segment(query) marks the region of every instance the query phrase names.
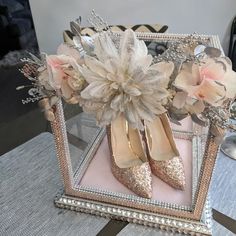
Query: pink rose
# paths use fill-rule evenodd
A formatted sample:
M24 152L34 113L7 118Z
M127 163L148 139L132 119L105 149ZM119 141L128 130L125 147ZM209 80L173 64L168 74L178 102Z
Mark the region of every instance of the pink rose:
M214 106L221 105L224 100L229 98L232 99L236 96L236 73L232 69L230 61L228 58L216 58L212 59L204 59L200 65L188 63L184 65L174 82L174 85L178 88L184 91L191 97L200 100L204 101Z
M76 94L75 92L78 88L74 85L77 83L81 83L81 79L80 74L78 70L78 65L75 59L72 57L65 55L50 55L46 57L46 58L48 77L48 82L52 88L56 90L58 92L60 92L64 99L69 101L72 98L77 95Z

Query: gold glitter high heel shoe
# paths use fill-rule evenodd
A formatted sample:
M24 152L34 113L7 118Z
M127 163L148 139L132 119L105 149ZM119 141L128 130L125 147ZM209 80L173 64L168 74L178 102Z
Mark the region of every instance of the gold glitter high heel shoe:
M144 151L143 146L139 132L137 129L133 129L129 127L128 123L123 115L119 115L107 128L107 132L108 142L111 154L111 166L112 172L119 182L120 182L132 191L138 195L145 198L151 198L152 194L152 189L151 182L152 184L151 171L147 157Z
M177 189L184 190L185 186L185 178L183 162L181 158L178 150L176 146L170 126L169 121L166 114L159 115L161 116L156 117L154 121L149 123L145 121L145 135L147 146L147 151L149 159L150 166L153 174L155 175L171 186Z

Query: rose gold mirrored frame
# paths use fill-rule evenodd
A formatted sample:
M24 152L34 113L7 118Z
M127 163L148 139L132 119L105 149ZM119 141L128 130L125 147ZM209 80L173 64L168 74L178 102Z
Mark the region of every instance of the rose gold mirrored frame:
M74 187L73 173L70 159L70 155L65 122L61 101L55 105L55 113L56 119L51 124L55 140L57 155L64 185L64 190L65 196L72 197L72 199L85 199L94 202L113 204L122 208L130 207L139 211L145 210L147 212L158 214L160 215L181 218L194 221L201 221L203 210L205 206L210 182L218 151L218 147L210 133L208 133L206 147L203 158L197 188L195 195L195 200L191 211L171 209L172 208L164 208L160 206L156 206L140 203L138 204L130 200L124 201L118 199L114 199L108 196L102 196L91 194L87 192L80 191ZM138 38L145 40L177 40L185 37L188 35L170 34L137 33ZM209 36L201 35L202 38L209 41L209 45L221 49L221 45L217 36ZM116 37L119 37L118 32ZM210 125L209 130L212 129Z

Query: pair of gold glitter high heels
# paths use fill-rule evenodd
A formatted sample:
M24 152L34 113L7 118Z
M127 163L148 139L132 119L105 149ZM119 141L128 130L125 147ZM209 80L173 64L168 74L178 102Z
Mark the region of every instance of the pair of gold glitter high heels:
M111 124L107 129L108 142L111 153L111 167L113 175L117 178L117 180L139 196L147 198L152 198L152 179L151 172L155 175L171 186L177 189L184 190L185 186L185 176L183 163L175 144L169 122L166 114L163 114L155 118L154 122L145 122L145 132L144 132L146 147L146 152L143 143L141 133L136 129L131 128L123 115L119 115Z

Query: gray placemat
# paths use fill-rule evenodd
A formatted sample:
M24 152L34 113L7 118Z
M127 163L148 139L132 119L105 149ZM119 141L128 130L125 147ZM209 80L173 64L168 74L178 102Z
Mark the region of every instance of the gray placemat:
M27 236L36 235L59 236L89 235L87 236L95 235L106 225L109 220L101 217L98 217L87 214L73 212L68 210L64 210L54 207L53 201L56 194L62 187L54 145L53 136L48 133L43 133L8 153L0 157L0 205L1 209L0 214L0 235L5 236L18 235Z

